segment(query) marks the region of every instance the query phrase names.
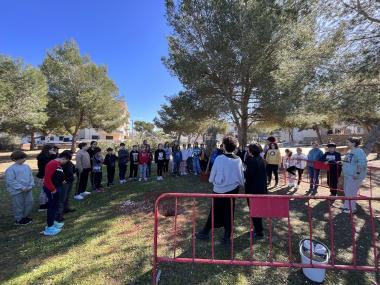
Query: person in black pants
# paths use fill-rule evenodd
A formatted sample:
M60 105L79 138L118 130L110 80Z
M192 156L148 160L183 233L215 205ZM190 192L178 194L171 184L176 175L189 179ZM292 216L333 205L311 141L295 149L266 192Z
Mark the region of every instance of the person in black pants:
M264 159L259 155L262 151L262 147L256 144L251 144L248 148L248 155L245 161L246 165L245 178L245 194L267 194L268 192L267 188L266 173L266 165ZM252 220L254 228L253 237L260 240L263 236L263 226L261 217L253 217ZM249 207L249 199L247 199L248 205Z
M165 152L163 149L163 145L159 143L158 148L155 152L155 156L154 158L155 162L157 165L157 180L163 180L163 176L162 175L164 166L165 158Z
M95 153L95 149L97 146L97 142L95 141L91 141L90 146L87 151L90 157L91 164L91 168L92 168L93 160ZM90 170L90 174L91 188L93 190L97 189L96 188L94 184L95 179L94 179L92 170L91 172Z
M328 147L328 151L322 156L321 161L322 161L329 165L329 169L327 173L327 183L330 189L330 196L337 196L338 181L341 174L341 165L338 163L341 162L341 154L338 152L336 152L336 144L334 143L330 143L326 146Z
M126 183L126 177L125 179L127 169L127 165L129 160L129 153L127 149L126 150L125 145L124 143L120 143L120 148L118 152L119 178L120 185Z
M115 169L117 160L117 156L113 153L113 149L111 148L107 148L107 155L105 156L104 163L107 167L107 187L109 187L113 186L114 179L115 173Z
M138 156L139 158L139 152L137 149L137 145L134 145L132 150L130 153L130 171L129 180L133 180L131 179L137 180L138 169L139 161Z
M73 163L71 162L72 152L68 150L66 150L61 153L68 153L67 157L71 159L66 163L61 166L64 174L64 183L63 183L61 192L59 196L59 201L57 217L57 221L61 222L61 221L65 220L63 218L63 214L75 211L69 207L69 196L72 189L73 184L74 180L75 167Z

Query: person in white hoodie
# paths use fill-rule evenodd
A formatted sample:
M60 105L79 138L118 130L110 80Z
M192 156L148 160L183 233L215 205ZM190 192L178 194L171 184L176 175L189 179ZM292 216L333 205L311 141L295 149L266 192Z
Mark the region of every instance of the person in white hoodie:
M208 182L213 183L213 194L238 194L240 186L244 186L244 174L243 165L241 159L233 153L237 146L237 142L235 138L231 136L228 136L223 139L224 154L217 157L213 165ZM229 244L231 237L231 214L234 216L235 203L235 199L232 199L233 207L233 213L231 213L231 199L229 198L214 198L214 228L224 227L225 230L223 240L224 243ZM207 221L203 229L195 235L197 239L208 239L212 224L212 213L210 212Z
M361 143L361 138L348 138L347 143L349 150L345 156L343 162L344 189L344 193L345 197L356 197L360 187L367 174L368 167L367 162L367 158L365 152L359 147ZM345 200L342 209L344 213L350 213L355 214L357 210L356 205L356 200Z
M302 180L302 176L305 168L306 168L307 164L307 157L306 155L302 153L302 148L298 147L295 154L292 157L293 162L294 160L295 165L298 175L298 181L296 186L295 187L296 191L298 189L300 184Z

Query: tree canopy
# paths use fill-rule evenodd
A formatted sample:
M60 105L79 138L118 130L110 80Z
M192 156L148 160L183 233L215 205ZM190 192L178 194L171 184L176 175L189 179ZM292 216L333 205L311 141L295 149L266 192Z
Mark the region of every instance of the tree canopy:
M73 147L74 147L78 130L85 127L90 127L101 128L105 130L113 130L127 122L128 112L123 107L118 100L118 90L114 82L108 76L106 66L99 66L92 62L88 56L81 56L78 45L73 41L67 41L62 45L54 48L48 51L41 68L42 71L46 77L49 86L48 95L49 99L48 104L48 115L54 126L58 128L62 127L73 136Z

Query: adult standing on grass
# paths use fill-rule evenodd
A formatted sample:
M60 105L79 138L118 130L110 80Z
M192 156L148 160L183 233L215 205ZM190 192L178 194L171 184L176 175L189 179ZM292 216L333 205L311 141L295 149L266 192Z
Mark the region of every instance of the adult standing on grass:
M359 147L361 142L361 138L348 138L347 143L349 150L345 156L343 162L344 189L345 197L356 197L360 187L367 174L367 160L365 152ZM348 201L350 200L345 200L343 207L343 213L350 213L350 209L354 215L356 212L356 200Z
M233 153L236 149L237 143L236 139L232 136L228 136L223 139L223 147L225 151L223 155L218 156L215 160L208 182L213 183L213 194L238 194L240 186L244 186L244 175L242 162L240 158ZM214 198L214 228L224 227L225 231L224 233L223 242L229 244L231 237L231 215L232 213L232 221L234 217L235 199L225 198ZM207 221L203 229L196 235L197 239L209 239L209 232L212 226L212 212L210 211ZM231 213L231 200L233 204L233 209Z
M12 207L16 225L25 225L31 223L32 219L28 217L33 207L33 200L32 189L34 185L34 181L32 172L30 167L25 163L27 156L24 152L20 151L15 151L11 154L11 158L15 163L8 168L5 172L5 182L7 191L11 194Z
M82 200L85 196L91 194L90 192L86 191L88 182L89 173L91 172L91 168L92 166L90 156L88 152L88 147L87 143L79 143L78 148L79 146L79 150L76 155L76 166L78 178L77 183L77 187L76 194L73 198L77 200Z
M267 188L266 171L266 164L264 160L260 155L263 151L260 145L254 144L248 145L248 155L245 160L246 165L245 178L245 194L267 194L268 192ZM263 229L262 218L258 217L254 217L252 220L254 228L253 237L257 239L263 238ZM249 199L247 199L248 205L249 207Z
M272 142L269 146L269 148L265 154L265 158L267 163L267 173L268 185L272 184L271 183L272 178L272 174L274 174L275 180L275 186L276 188L279 182L279 173L278 175L279 166L282 162L282 158L277 144Z
M48 200L42 186L42 182L45 174L45 168L47 164L47 163L56 158L56 153L51 145L45 144L47 145L44 145L40 153L38 154L37 159L38 172L36 176L39 179L41 188L39 198L39 211L43 211L47 210L48 206Z
M97 141L91 141L90 146L87 151L90 157L91 167L92 169L93 160L95 153L95 149L97 146ZM92 191L96 190L95 189L93 173L91 172L90 171L91 188Z
M119 180L120 184L125 184L126 182L126 178L127 166L129 159L129 153L125 146L125 143L120 143L120 148L118 152L118 157L119 175Z
M64 223L57 220L58 211L60 195L62 195L62 188L65 180L65 176L62 167L62 165L66 164L71 158L71 154L67 152L62 152L57 158L51 161L46 165L45 174L43 185L45 193L49 199L48 203L47 218L47 225L43 231L44 235L49 236L57 235L63 229Z
M310 182L310 187L309 191L312 192L317 192L317 191L319 184L320 169L315 169L313 165L315 161L320 161L323 155L323 153L320 149L318 144L315 140L312 144L312 149L309 151L307 159L308 159L308 171Z
M329 167L329 169L327 172L327 183L330 189L330 196L337 196L338 180L341 174L341 155L340 153L336 151L336 144L332 142L331 142L326 146L328 147L328 151L322 156L321 161L325 162Z

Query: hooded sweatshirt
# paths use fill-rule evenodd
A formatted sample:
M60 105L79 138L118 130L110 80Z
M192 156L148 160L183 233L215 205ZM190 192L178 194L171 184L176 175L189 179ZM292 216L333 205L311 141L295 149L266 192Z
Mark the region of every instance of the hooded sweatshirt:
M307 157L308 161L308 165L309 167L313 167L313 161L320 161L323 155L323 151L318 148L312 148L309 152Z
M129 153L127 149L121 149L118 151L118 155L119 165L127 165L127 164L129 160Z
M32 189L34 185L34 181L32 172L30 167L26 164L19 164L15 163L6 170L5 175L6 190L12 195L16 195L23 192L23 188L28 190Z
M365 152L360 148L355 148L351 150L345 155L343 162L343 175L346 177L351 176L355 176L357 175L359 180L363 180L366 177L367 173L367 160Z

